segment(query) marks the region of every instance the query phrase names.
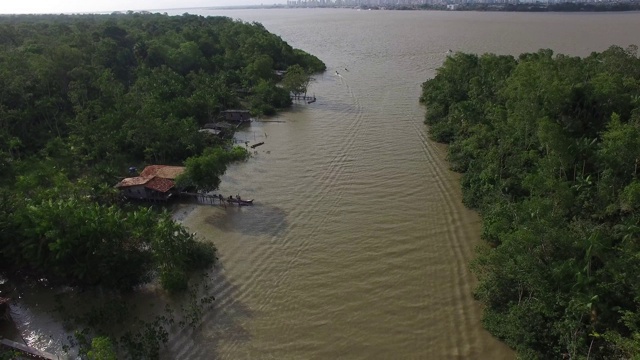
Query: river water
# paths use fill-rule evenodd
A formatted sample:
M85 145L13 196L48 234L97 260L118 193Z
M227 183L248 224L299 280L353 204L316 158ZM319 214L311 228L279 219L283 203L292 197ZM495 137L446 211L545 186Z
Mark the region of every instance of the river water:
M342 9L300 9L292 10L187 10L200 15L222 15L251 22L257 21L295 47L314 54L327 63L328 71L317 75L308 92L318 98L314 104L298 103L289 111L257 123L236 135L240 141L264 142L249 161L230 167L221 184L221 193L256 199L253 207L200 206L186 215L184 223L204 240L214 242L219 250L220 266L211 272L211 294L218 299L195 329L175 331L162 357L166 358L293 359L513 359L513 352L481 328L481 307L471 296L475 282L467 267L481 241L479 216L462 205L458 175L448 169L445 148L428 140L428 129L423 125L424 109L418 103L421 83L434 76L449 50L482 53L516 54L547 48L563 53L583 56L616 45L640 44L640 14L427 12L423 11L361 11ZM23 335L32 340L35 333L42 333L32 309L21 308L18 318L28 319L18 327Z

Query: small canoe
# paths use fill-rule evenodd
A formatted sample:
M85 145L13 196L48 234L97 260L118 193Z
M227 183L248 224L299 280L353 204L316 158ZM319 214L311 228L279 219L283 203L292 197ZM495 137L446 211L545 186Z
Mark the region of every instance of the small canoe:
M254 199L244 200L239 200L235 198L229 198L228 197L227 202L232 203L236 203L240 205L253 205L253 203Z

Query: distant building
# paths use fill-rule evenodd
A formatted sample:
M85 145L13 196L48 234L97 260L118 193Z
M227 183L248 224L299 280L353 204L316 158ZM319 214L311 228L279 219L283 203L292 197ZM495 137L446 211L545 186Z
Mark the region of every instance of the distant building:
M226 110L221 112L221 113L225 120L230 122L239 123L250 122L251 120L251 116L249 111L247 110Z
M223 122L212 123L208 123L204 125L202 129L199 130L199 132L206 133L224 138L233 136L234 132L238 127L241 123L232 124L228 122L223 121Z
M126 178L120 181L116 186L124 196L131 199L148 200L159 200L163 201L169 199L175 192L175 179L184 172L184 167L177 166L157 165L151 165L144 168L139 176Z

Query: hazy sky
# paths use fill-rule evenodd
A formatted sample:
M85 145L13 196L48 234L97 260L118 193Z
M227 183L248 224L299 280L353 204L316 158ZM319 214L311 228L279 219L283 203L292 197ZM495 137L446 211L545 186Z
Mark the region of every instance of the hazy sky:
M0 14L46 13L92 12L111 11L140 10L168 9L175 8L202 7L229 6L251 5L285 3L285 0L171 0L0 0Z

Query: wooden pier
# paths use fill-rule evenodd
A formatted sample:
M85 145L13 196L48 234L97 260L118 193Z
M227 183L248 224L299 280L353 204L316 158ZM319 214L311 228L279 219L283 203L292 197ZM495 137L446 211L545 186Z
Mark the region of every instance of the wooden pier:
M315 95L311 96L304 95L292 94L291 97L292 100L301 100L305 101L309 104L315 102L316 100L316 99Z
M186 197L195 199L199 203L208 204L213 205L217 203L225 206L225 202L220 200L220 196L215 194L194 193L186 192L181 192L179 197ZM223 201L226 197L222 197Z
M184 192L180 193L180 197L189 197L195 199L199 203L203 204L216 205L230 206L235 205L241 206L246 205L252 205L253 199L249 200L242 200L236 197L227 197L220 194L211 194L195 193Z
M61 358L57 356L23 344L6 339L0 338L0 355L5 351L11 352L12 351L18 353L20 357L19 358L29 359L48 360L57 360Z

